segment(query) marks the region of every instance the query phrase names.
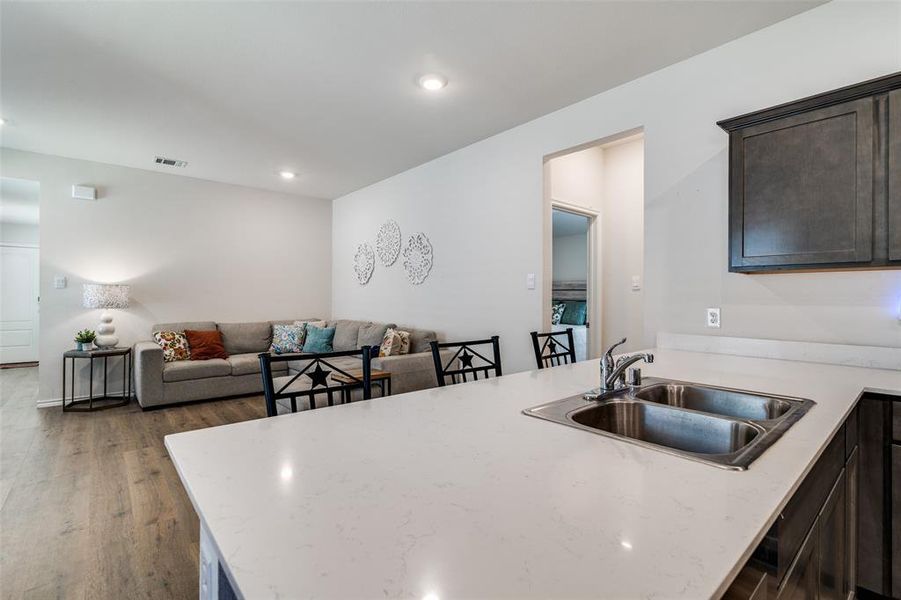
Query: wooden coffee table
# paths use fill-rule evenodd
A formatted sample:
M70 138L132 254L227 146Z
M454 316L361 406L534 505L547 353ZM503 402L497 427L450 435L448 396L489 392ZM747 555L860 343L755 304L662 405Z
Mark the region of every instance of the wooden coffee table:
M376 370L371 370L370 375L371 382L378 385L381 393L381 398L391 394L391 373L386 371ZM361 381L363 377L362 369L350 369L346 371L347 375L333 372L330 379L346 385L357 383L362 387ZM346 402L350 401L350 391L348 390Z

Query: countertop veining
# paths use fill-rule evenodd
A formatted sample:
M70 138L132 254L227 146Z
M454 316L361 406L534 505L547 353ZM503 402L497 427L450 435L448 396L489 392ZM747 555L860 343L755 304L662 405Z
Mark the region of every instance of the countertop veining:
M901 372L656 349L654 365L642 365L646 375L812 399L818 404L745 472L729 471L525 416L521 409L586 391L598 385L598 362L594 361L307 412L166 436L166 443L176 467L237 588L246 598L369 597L465 598L522 597L701 598L721 594L865 389L901 394Z

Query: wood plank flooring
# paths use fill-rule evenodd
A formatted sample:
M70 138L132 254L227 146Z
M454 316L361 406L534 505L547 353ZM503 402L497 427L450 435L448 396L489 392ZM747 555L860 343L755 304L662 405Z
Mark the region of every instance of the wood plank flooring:
M265 417L263 397L218 401L144 412L134 402L128 406L91 413L63 413L60 408L37 409L37 368L0 370L0 598L77 598L82 599L197 598L199 522L163 445L163 436L172 433Z

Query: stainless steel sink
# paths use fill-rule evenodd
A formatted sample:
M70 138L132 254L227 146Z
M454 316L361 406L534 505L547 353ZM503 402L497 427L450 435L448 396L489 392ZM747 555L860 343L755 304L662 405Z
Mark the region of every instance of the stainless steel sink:
M600 396L590 394L571 397L527 409L525 414L727 469L744 470L814 405L813 401L667 380L647 379L645 385L627 388Z
M771 420L780 418L792 409L792 404L786 400L748 392L678 383L663 383L647 386L633 395L640 400L719 415L754 420Z
M762 428L748 423L720 418L696 412L676 409L663 406L628 400L615 400L575 411L569 417L576 423L620 436L699 454L724 454L733 453L745 447L763 432Z

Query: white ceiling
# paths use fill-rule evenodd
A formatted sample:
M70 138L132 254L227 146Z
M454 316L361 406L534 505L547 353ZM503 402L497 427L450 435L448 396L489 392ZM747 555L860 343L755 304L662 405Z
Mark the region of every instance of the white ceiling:
M743 0L697 1L652 0L641 2L193 2L0 2L0 103L6 123L0 132L2 146L162 171L315 197L334 198L534 118L726 42L820 4L822 0ZM415 86L416 77L426 72L440 72L450 84L440 93L429 93ZM184 170L154 166L155 154L189 161ZM280 168L297 171L297 179L283 182L275 174Z
M40 186L38 182L14 178L2 177L0 181L0 222L7 223L35 225L39 224L39 194Z

